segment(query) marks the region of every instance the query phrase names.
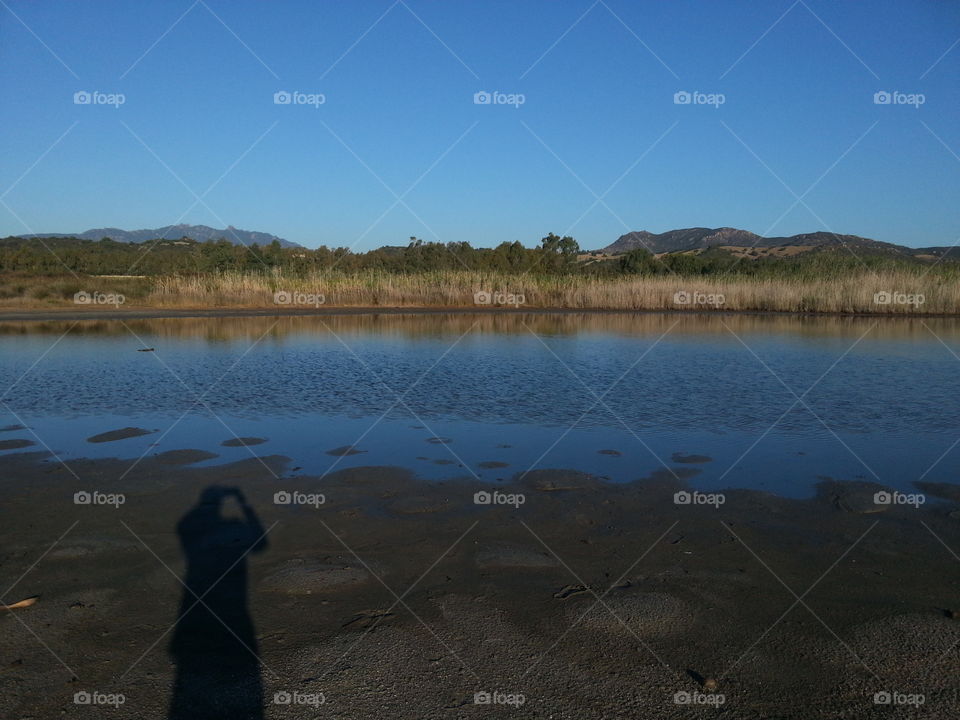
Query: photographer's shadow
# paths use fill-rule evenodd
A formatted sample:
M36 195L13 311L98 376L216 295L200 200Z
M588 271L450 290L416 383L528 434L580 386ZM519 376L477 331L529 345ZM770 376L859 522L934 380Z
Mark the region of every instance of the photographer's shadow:
M169 651L176 665L176 677L168 716L170 720L263 720L263 696L255 631L247 603L247 554L266 550L267 544L261 522L239 489L211 486L204 490L197 503L178 521L177 530L187 567L181 604ZM237 501L242 517L224 517L224 503L232 497Z

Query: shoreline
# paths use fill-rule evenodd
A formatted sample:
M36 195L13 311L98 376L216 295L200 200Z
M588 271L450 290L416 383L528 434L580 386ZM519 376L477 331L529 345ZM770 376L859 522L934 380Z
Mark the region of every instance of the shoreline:
M249 317L318 317L362 315L519 315L529 314L548 315L664 315L709 317L713 316L808 317L865 319L960 319L960 313L906 313L758 310L696 310L545 307L427 306L329 306L307 309L285 308L233 307L162 308L134 307L127 309L58 308L0 309L0 322L48 321L55 320L101 320L203 318Z
M955 547L960 523L957 488L942 488L941 501L923 506L871 506L874 484L823 482L812 499L788 499L753 490L730 490L722 507L677 505L671 495L684 486L660 473L623 485L600 484L588 475L558 469L537 471L499 483L421 480L404 468L377 466L344 469L322 477L291 474L289 458L268 454L216 467L192 467L189 449L145 458L128 477L129 459L70 460L79 481L43 452L2 455L7 480L0 489L9 520L0 531L3 564L13 581L47 547L48 551L5 601L40 595L35 605L16 611L64 661L58 665L22 624L6 617L0 652L12 690L0 698L0 714L17 717L29 708L43 717L58 717L78 690L123 694L142 716L161 717L175 687L176 668L193 668L197 698L216 697L241 718L251 713L242 696L230 693L230 654L248 661L249 682L262 683L268 716L274 694L294 690L324 696L325 711L347 718L416 715L423 718L479 717L489 709L473 701L479 691L524 697L519 716L532 718L621 717L678 719L691 716L691 694L735 717L823 718L883 716L890 708L874 704L877 692L923 696L923 706L903 709L947 718L959 711L952 669L960 632L956 563L936 539ZM183 523L206 490L228 486L256 516L270 543L245 559L244 577L216 610L255 650L262 667L213 622L194 629L196 645L180 646L163 634L177 619L191 560L183 555ZM202 540L234 557L232 531L211 519ZM523 504L478 505L473 493L494 488L503 494L523 493ZM320 506L276 503L278 491L325 494ZM125 495L119 506L74 503L79 491ZM248 615L231 612L233 601L249 608ZM286 717L315 717L309 707Z

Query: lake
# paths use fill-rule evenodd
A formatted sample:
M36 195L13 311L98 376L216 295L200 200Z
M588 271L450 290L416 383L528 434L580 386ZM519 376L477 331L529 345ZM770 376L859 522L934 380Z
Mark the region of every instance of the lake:
M869 480L909 492L916 481L956 483L960 466L960 320L729 315L580 313L413 314L100 320L0 323L1 425L30 427L1 433L0 440L27 439L65 461L80 457L130 457L129 483L137 481L135 461L143 455L193 447L218 455L200 464L219 464L257 455L287 455L296 473L320 474L355 466L390 465L413 469L421 478L476 478L493 483L534 468L572 468L619 483L646 477L657 471L699 471L687 481L697 489L753 488L793 497L809 497L820 479ZM111 442L88 443L92 435L131 426L156 432ZM221 445L237 437L266 439L253 447Z

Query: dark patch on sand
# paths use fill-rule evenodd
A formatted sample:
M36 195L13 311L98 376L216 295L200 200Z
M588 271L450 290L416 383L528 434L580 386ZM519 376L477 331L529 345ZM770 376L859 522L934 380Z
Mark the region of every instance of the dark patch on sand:
M568 584L559 590L553 593L553 597L559 599L564 599L579 594L588 592L588 588L584 585L580 584Z
M598 451L598 454L600 454L618 457L622 455L622 452L612 449L603 449Z
M624 623L642 637L654 638L676 635L687 629L694 614L693 610L675 596L659 592L622 592L606 596L603 605L596 603L589 610L584 606L593 603L592 595L571 603L566 609L570 622L579 621L587 628L594 631L603 631L615 634L622 632Z
M713 459L709 456L693 454L687 454L676 452L671 457L672 462L684 464L699 464L711 462Z
M829 502L836 508L845 512L856 514L872 514L885 512L892 507L887 504L878 504L875 500L876 493L886 490L882 485L860 481L854 482L839 482L825 477L817 486L818 494Z
M453 465L457 463L453 460L445 458L441 458L432 460L433 464L445 466L448 465Z
M333 456L342 457L365 453L368 451L358 449L352 445L345 445L347 446L342 446L326 451L326 454Z
M449 501L443 497L422 495L404 497L395 501L389 505L389 510L395 513L403 515L414 515L440 512L449 509L450 505Z
M960 503L960 485L943 483L923 482L917 482L913 484L924 493L928 495L951 501Z
M497 461L483 461L478 464L479 467L485 469L493 469L509 467L508 463Z
M233 438L226 440L221 443L221 446L228 447L237 447L252 446L262 444L266 442L266 438L248 437L242 437L238 438Z
M481 568L552 568L561 565L553 556L541 548L527 547L516 545L498 544L479 551L476 556L477 565Z
M129 427L110 431L91 436L85 440L90 443L98 443L111 442L151 434L156 431L147 430L142 428Z
M18 449L28 447L35 445L33 441L26 439L10 439L8 440L0 440L0 450L7 450Z
M19 424L11 424L0 428L0 432L7 432L27 429L26 426Z
M346 628L366 629L377 626L390 619L395 617L394 613L388 610L367 610L356 613L351 619L344 623L341 627Z
M528 471L524 473L519 473L514 477L514 481L528 485L533 489L547 492L576 490L596 487L597 483L596 478L586 473L572 470L544 469Z
M427 438L426 442L433 444L448 444L452 442L452 439L443 437L430 437L432 438Z
M676 468L659 468L651 472L644 480L654 483L671 482L678 480L685 480L701 474L703 472L700 468L682 467Z
M319 592L343 589L367 582L370 575L362 568L309 561L297 559L291 561L264 578L260 586L262 590L290 595L307 595Z
M168 465L188 465L220 457L216 454L198 449L183 449L163 452L153 456L154 461Z

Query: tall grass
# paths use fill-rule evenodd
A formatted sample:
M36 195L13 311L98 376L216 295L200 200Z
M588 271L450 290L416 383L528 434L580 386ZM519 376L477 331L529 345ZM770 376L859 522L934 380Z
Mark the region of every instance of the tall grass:
M717 310L849 313L960 314L960 281L908 269L873 273L863 272L827 279L797 278L760 279L703 277L636 277L600 278L584 275L532 275L455 271L402 274L371 271L359 273L320 273L304 277L221 274L157 279L153 290L145 299L147 304L160 307L277 307L276 298L295 307L306 302L322 294L324 305L344 307L476 307L489 298L491 305L543 308L633 310ZM877 293L890 293L892 303L877 303Z
M72 278L0 277L0 307L27 309L73 306L73 294L79 290L123 293L126 297L125 307L176 308L308 308L317 305L329 307L470 308L495 306L529 308L636 310L751 311L960 315L960 283L952 273L927 272L926 268L860 271L829 277L662 276L527 275L495 272L435 271L404 274L384 271L322 272L304 276L222 273L144 278L94 277ZM877 293L890 293L894 301L887 304L876 303Z

